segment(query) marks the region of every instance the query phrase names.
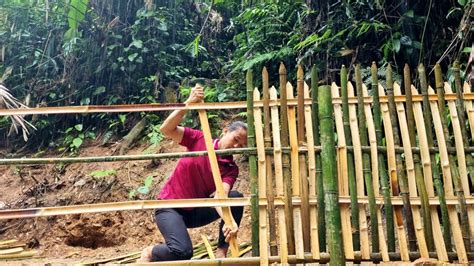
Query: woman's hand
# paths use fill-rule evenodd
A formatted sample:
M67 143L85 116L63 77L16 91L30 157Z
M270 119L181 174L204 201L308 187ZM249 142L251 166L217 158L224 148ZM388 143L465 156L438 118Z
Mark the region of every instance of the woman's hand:
M226 225L223 226L223 233L225 238L225 242L229 242L231 238L237 237L238 230L239 230L238 226L234 221L232 227L232 228Z
M204 97L204 92L203 88L200 84L196 84L195 87L192 88L189 96L185 103L198 103L203 101Z

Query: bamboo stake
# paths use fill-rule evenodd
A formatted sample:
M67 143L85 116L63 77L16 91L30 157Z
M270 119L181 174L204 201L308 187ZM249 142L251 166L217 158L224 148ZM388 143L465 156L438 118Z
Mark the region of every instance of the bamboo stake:
M420 154L413 154L414 170L416 185L418 192L417 192L415 187L413 192L417 194L419 192L420 197L423 203L421 207L422 216L423 220L423 225L426 243L429 250L432 251L434 250L434 240L432 234L432 224L429 206L427 196L428 198L425 182L423 177L422 170L420 163ZM407 127L409 138L410 145L404 145L404 148L409 149L408 153L411 153L411 147L416 146L415 119L414 121L413 105L411 89L411 79L410 70L407 64L405 64L404 71L404 85L406 97L406 107L407 123ZM398 102L396 106L399 106Z
M210 259L215 259L215 258L211 245L208 240L206 236L205 235L201 235L202 240L205 245L207 252L208 255Z
M266 154L265 162L266 161L267 190L268 208L267 208L269 220L270 242L270 254L273 256L278 254L278 251L276 239L276 228L274 200L274 191L272 167L272 158L271 154ZM269 82L267 69L264 66L262 73L263 96L264 128L264 144L265 148L271 148L272 144L271 137L270 119L269 94Z
M315 184L316 182L318 200L319 204L317 210L317 214L319 233L319 248L321 252L326 251L326 235L325 220L324 197L323 184L321 176L321 158L319 152L316 156L316 177ZM316 66L313 65L311 75L311 88L312 106L313 120L312 120L314 135L314 145L320 145L319 127L318 98L318 83L317 70Z
M371 225L371 229L372 251L375 252L379 251L379 233L377 223L378 225L377 213L375 203L373 182L371 172L371 166L370 153L364 152L363 155L363 167L364 177L366 188L367 193L369 200L369 209ZM358 104L359 135L361 140L361 145L368 146L368 139L366 125L367 127L366 117L364 109L363 95L362 90L362 82L360 70L360 64L357 64L355 70L356 87L358 99L359 99Z
M298 147L296 115L296 111L294 107L289 107L287 112L288 116L288 121L289 137L291 152L290 156L291 160L292 194L293 197L301 197L299 165L299 158ZM294 237L295 237L295 250L297 258L304 258L304 244L303 235L302 212L302 206L295 206L293 209ZM293 99L293 86L289 83L287 83L287 95L288 99ZM304 202L303 198L301 202Z
M387 147L387 162L389 171L390 179L390 183L392 186L392 194L395 196L399 194L398 183L397 168L395 148L394 140L394 136L392 126L388 105L388 103L381 103L381 108L386 139ZM409 261L409 251L408 253L406 234L403 224L403 217L402 210L399 206L395 206L394 209L396 226L399 246L402 261ZM379 95L383 96L385 95L383 87L379 83ZM393 197L392 199L392 204L395 205Z
M433 171L433 180L436 191L437 194L441 203L440 207L442 218L443 232L443 236L447 251L452 250L451 239L451 226L449 220L449 216L445 198L445 193L442 182L440 176L439 169L434 154L430 154L431 167ZM432 131L433 125L430 112L430 106L428 90L428 85L426 77L426 72L424 66L420 64L418 67L418 71L419 75L421 91L423 98L423 114L424 122L426 130L426 134L428 141L428 147L429 149L433 148L434 144L434 139Z
M285 197L283 176L282 159L282 152L280 140L280 126L278 112L278 107L272 105L271 109L272 129L273 133L274 153L275 179L276 191L277 199L282 199L285 203L285 205L288 205L287 198ZM288 216L286 214L286 209L281 206L277 208L278 216L278 222L280 250L281 262L286 265L288 262L288 253L287 224L286 220ZM276 90L273 86L270 90L270 98L272 101L277 99L277 94Z
M315 156L314 145L310 145L314 143L314 138L312 120L312 111L310 106L305 106L305 118L306 132L308 152L309 188L309 197L316 198L316 169ZM310 226L311 248L311 252L314 259L320 259L319 251L320 249L319 245L319 241L317 221L317 209L315 205L311 205L309 210ZM307 98L309 97L309 88L305 82L304 91L304 97Z
M451 174L449 158L448 154L446 150L446 140L444 134L442 122L441 113L438 108L439 108L436 102L432 101L430 104L434 127L438 143L440 150L440 157L441 167L444 179L444 184L445 192L448 197L454 197L453 182ZM467 256L460 225L456 211L454 207L448 205L448 213L450 222L452 226L452 233L456 249L459 259L461 263L467 262ZM434 94L434 92L430 87L428 90L428 94Z
M251 203L251 212L252 244L252 256L258 256L259 252L259 222L258 191L257 164L255 155L251 155L249 158L249 175L250 181ZM247 127L248 125L247 134L247 146L253 148L255 147L255 128L254 124L253 103L253 74L251 70L248 70L246 75L247 95Z
M345 264L344 250L341 248L342 244L341 221L340 210L338 202L338 183L335 170L336 157L334 148L335 144L333 131L334 125L332 112L331 91L329 86L323 86L318 92L318 98L320 102L319 111L319 115L321 123L321 132L322 154L321 154L323 170L322 176L324 184L326 215L326 221L328 233L331 236L328 243L330 255L330 265L341 265Z
M353 248L356 250L360 250L360 246L359 211L359 207L357 201L357 192L355 171L354 164L354 152L348 152L347 157L347 167L349 188L349 192L351 199L351 218L352 228ZM341 92L343 101L342 104L343 115L344 131L345 140L347 145L352 146L352 141L350 128L349 115L348 93L347 88L347 71L345 66L343 65L341 69Z
M302 199L301 212L301 218L304 249L305 252L309 252L311 250L310 243L309 207L308 189L309 191L308 173L305 153L299 153L298 159L299 165L299 177L300 195ZM305 124L304 97L304 77L303 68L299 64L297 72L297 96L298 100L297 113L297 146L306 146L305 137Z
M427 196L432 198L435 197L435 192L432 179L432 171L430 166L432 165L430 154L428 149L429 143L423 118L423 113L421 103L417 102L413 104L414 113L414 117L418 134L419 144L421 151L420 155L423 167L423 173L426 186L427 190ZM431 205L430 209L430 213L432 225L432 231L438 259L439 260L444 262L448 261L448 257L445 243L439 220L437 208L436 206ZM411 86L412 95L417 95L418 93L415 87Z
M357 196L363 198L365 189L364 186L364 173L363 175L362 153L359 134L359 130L355 104L349 104L349 114L351 133L352 140L354 149L353 148L355 171L356 182L357 188ZM370 257L370 253L367 218L366 211L366 207L358 202L359 204L358 208L359 212L358 217L359 217L360 235L360 248L361 254L364 259ZM351 83L347 82L348 96L354 96L354 89Z
M370 153L371 155L372 169L372 176L374 191L374 204L375 202L375 197L380 197L379 188L379 174L378 155L376 134L374 121L372 113L370 104L364 104L364 108L366 117L368 134L371 149ZM377 217L377 223L379 235L379 247L383 262L384 261L389 261L388 249L383 226L381 208L375 205ZM363 96L368 96L368 90L365 84L362 84Z
M214 181L216 189L216 194L218 198L226 199L227 197L223 188L222 180L215 152L211 135L210 127L208 122L207 115L205 110L199 110L199 117L204 136L205 141L210 163ZM221 207L223 219L226 225L232 228L233 226L233 219L231 211L229 207ZM237 257L239 252L238 244L235 238L231 238L229 242L231 253L233 257Z
M470 129L471 134L470 135L472 141L474 138L474 111L473 104L472 100L468 100L464 99L465 100L464 102L466 110L468 117ZM466 82L465 81L463 86L464 94L465 95L471 92L471 89L468 83Z
M293 231L294 233L294 228L292 216L293 212L293 208L291 204L291 198L292 192L290 166L290 159L289 155L283 153L282 157L283 175L283 179L285 191L285 198L287 203L285 206L285 214L287 218L287 222L286 223L287 227L286 229L288 245L288 250L289 254L295 254L295 245ZM287 107L288 109L287 100L287 84L286 69L282 62L279 69L280 93L280 102L281 138L281 144L284 148L289 146L288 120Z
M407 119L405 113L405 109L402 103L397 103L396 105L398 117L399 124L401 129L401 137L403 146L405 149L405 158L408 182L408 186L409 192L410 197L418 197L418 194L416 184L415 166L413 158L413 154L411 152L411 142L410 137L408 132L408 128ZM412 206L413 221L415 229L416 238L418 241L418 247L422 258L429 258L428 249L426 242L424 228L422 223L422 219L420 211L420 207L416 206ZM394 95L402 95L400 87L396 82L394 85ZM422 203L426 203L421 199Z
M333 104L337 136L337 158L338 165L337 169L339 189L341 196L349 196L348 175L348 163L347 156L346 139L344 130L343 117L341 105L337 104ZM352 233L351 225L350 220L350 213L349 206L341 206L342 235L344 236L344 251L346 259L350 260L354 259L354 255ZM337 85L333 82L331 88L333 97L339 97L339 93Z

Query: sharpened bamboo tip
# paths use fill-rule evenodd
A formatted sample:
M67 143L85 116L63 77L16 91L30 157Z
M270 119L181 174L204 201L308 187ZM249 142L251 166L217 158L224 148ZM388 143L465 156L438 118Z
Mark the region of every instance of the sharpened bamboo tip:
M263 67L262 71L262 75L265 76L269 77L268 76L268 72L266 67Z
M299 80L303 80L303 78L304 74L303 69L301 65L298 65L297 74L297 79Z
M282 75L286 75L287 71L286 73L286 70L285 66L282 61L280 64L279 70L279 74Z
M393 82L392 71L391 64L388 64L386 71L386 79L387 87L392 88L393 86Z
M436 88L443 88L443 82L441 68L439 64L436 64L435 67L435 74Z
M372 84L373 85L377 86L378 82L378 78L377 73L378 71L377 66L375 62L376 61L373 61L371 67Z

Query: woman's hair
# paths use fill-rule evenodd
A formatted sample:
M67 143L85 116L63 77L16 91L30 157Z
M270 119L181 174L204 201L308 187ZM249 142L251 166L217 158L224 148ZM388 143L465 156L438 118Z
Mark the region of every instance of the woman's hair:
M235 121L231 123L228 127L229 132L232 132L237 130L241 128L247 131L247 124L241 121Z

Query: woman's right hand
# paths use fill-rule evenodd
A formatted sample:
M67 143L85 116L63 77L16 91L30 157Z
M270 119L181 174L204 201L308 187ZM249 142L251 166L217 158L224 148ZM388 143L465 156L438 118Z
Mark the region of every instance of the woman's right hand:
M198 103L203 101L204 97L204 92L203 88L200 84L196 84L195 87L192 88L189 96L185 103Z

